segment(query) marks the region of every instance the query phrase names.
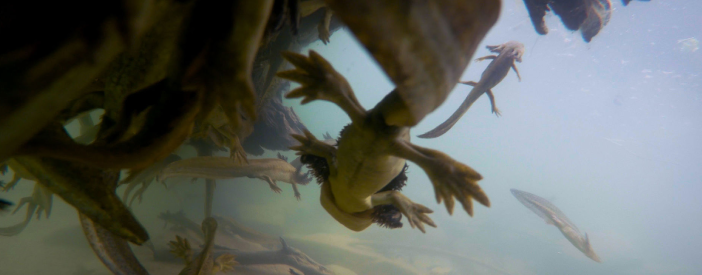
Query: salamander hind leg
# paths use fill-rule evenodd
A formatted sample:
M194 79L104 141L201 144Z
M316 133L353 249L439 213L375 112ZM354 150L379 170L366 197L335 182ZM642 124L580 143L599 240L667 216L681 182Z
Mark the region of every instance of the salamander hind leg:
M324 15L321 21L318 25L318 28L319 38L325 45L330 42L330 25L333 13L331 9L325 7L324 11Z
M406 217L409 223L412 228L418 228L422 233L426 233L425 231L424 224L437 228L435 224L427 214L433 213L433 211L424 205L416 203L411 200L398 191L386 191L373 194L371 197L371 202L373 206L391 204L398 208L402 214Z
M439 203L443 200L449 213L452 215L455 198L461 203L464 209L469 215L473 216L473 211L471 197L482 204L489 207L490 203L487 196L477 183L482 177L479 173L470 167L455 160L443 153L438 151L414 145L404 140L397 140L391 154L409 160L419 165L428 175L434 187L437 202Z
M235 260L235 256L231 254L223 254L215 259L214 266L212 274L215 274L219 272L223 272L225 273L233 271L235 266L239 265L239 263Z
M513 70L514 70L517 75L519 81L521 82L521 77L515 63L513 62L511 66Z
M229 144L230 152L230 158L234 159L237 163L242 164L247 163L245 164L249 164L249 163L246 152L245 152L238 136L239 135L233 134L235 135L229 135L228 137L230 141L230 146Z
M186 238L183 238L176 234L176 241L169 241L169 245L171 248L171 253L175 256L184 260L185 264L189 265L192 261L194 254L189 242Z
M272 190L276 193L281 193L282 191L282 190L277 184L275 180L268 176L262 176L258 178L265 181L266 181L271 189Z
M292 182L292 186L294 193L295 198L299 201L301 200L301 194L298 189L297 184L298 183Z

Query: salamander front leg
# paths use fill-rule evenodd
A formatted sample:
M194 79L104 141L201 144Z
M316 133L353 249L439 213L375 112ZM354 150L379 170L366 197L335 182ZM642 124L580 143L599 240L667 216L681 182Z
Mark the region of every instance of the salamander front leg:
M366 111L357 100L351 87L345 78L332 67L330 63L314 51L309 51L309 57L293 52L283 52L283 57L297 68L290 70L277 73L277 76L300 83L301 87L297 88L286 95L286 98L303 98L301 103L305 104L314 100L324 100L329 101L337 105L347 113L351 119L353 123L360 125L365 119L366 115Z
M511 67L512 67L512 68L515 72L516 73L519 80L521 83L521 78L518 70L515 63L514 62L513 60Z
M497 58L497 56L495 55L490 55L482 57L476 59L475 61L478 62L486 60L493 60Z

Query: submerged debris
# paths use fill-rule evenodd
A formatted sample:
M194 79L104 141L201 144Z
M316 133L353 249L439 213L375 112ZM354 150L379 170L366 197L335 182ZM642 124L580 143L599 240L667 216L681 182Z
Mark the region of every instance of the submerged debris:
M606 26L610 19L612 14L612 9L610 0L523 0L529 12L530 17L535 29L539 34L544 35L548 33L548 28L545 24L544 18L547 11L551 11L560 17L566 28L572 31L576 31L580 30L583 38L587 42L589 42ZM625 6L632 0L623 0ZM649 1L647 0L638 0L641 1Z

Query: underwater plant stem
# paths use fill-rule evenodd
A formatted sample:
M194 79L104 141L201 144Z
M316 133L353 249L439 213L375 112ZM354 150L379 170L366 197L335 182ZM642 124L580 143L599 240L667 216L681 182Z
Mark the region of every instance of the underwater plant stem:
M205 191L206 189L205 212L205 218L208 218L212 216L212 207L213 203L214 192L216 185L215 180L211 179L206 179L206 184Z

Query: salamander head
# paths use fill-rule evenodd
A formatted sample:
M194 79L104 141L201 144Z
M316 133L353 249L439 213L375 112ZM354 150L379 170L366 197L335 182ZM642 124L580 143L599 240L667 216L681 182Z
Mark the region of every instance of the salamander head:
M501 55L508 55L521 64L522 59L521 59L525 51L525 48L523 44L517 41L510 41L503 44L493 46L489 45L487 47L490 51L494 53L498 53Z
M505 45L503 53L506 54L510 54L516 61L521 63L522 61L522 57L525 51L525 48L523 44L519 42L515 41L510 41L504 44Z

